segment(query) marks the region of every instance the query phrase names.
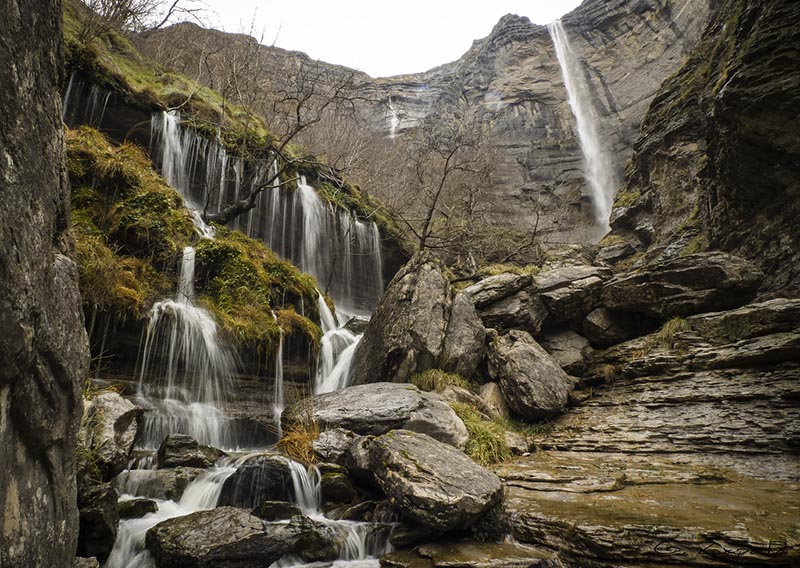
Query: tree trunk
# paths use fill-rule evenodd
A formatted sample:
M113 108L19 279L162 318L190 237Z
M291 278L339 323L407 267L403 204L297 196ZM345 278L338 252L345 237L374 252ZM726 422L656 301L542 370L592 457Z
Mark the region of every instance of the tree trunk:
M75 263L68 257L72 248L69 230L69 184L66 176L64 141L59 88L63 80L62 12L60 0L0 0L0 247L0 512L0 564L4 567L71 566L76 547L78 524L75 472L76 434L82 410L80 385L88 366L88 343L83 324Z

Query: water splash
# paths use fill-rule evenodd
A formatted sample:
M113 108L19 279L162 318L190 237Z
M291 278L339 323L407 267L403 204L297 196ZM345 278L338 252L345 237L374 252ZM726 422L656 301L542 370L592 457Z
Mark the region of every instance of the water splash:
M568 96L569 104L576 121L579 140L585 163L585 177L589 185L596 220L604 229L608 229L614 194L617 184L613 163L600 139L596 127L596 120L593 114L589 91L582 77L578 59L571 46L565 30L560 20L556 20L547 26L554 45Z
M321 293L318 298L318 306L323 334L321 342L314 387L314 393L319 394L336 391L349 385L351 363L358 343L362 336L354 334L336 322Z

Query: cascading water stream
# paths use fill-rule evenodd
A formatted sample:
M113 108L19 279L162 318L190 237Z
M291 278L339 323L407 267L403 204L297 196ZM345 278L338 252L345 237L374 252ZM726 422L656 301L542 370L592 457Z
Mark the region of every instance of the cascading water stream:
M614 194L617 184L613 163L599 137L596 126L596 120L593 114L590 93L581 75L580 66L561 21L556 19L547 26L553 42L567 92L569 104L576 121L579 140L585 163L585 176L590 189L596 220L604 230L608 230Z
M284 333L281 328L280 335L280 339L277 351L275 357L273 399L273 412L278 439L280 439L282 435L281 418L286 405L284 390L283 367L283 355ZM277 324L277 318L273 311L273 317Z
M388 100L387 107L387 118L389 134L389 137L392 141L395 138L397 129L400 123L399 117L395 107L392 100L391 95Z
M318 298L318 306L323 334L320 349L314 387L314 394L320 394L335 391L348 386L351 362L361 335L357 335L337 324L321 293Z

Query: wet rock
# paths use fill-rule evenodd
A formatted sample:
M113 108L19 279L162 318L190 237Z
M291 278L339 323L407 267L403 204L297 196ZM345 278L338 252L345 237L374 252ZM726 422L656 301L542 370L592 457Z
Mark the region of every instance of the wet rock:
M79 443L91 454L94 465L99 469L103 479L109 480L123 470L129 461L138 430L139 419L144 411L115 392L104 392L85 402L83 416L79 433Z
M705 312L735 308L751 301L763 278L763 273L749 261L729 254L718 252L709 252L680 257L653 264L635 272L616 276L603 287L603 302L606 307L642 313L653 317L665 319L676 316L685 316Z
M481 543L461 540L454 542L425 544L416 548L419 556L430 559L434 568L448 568L452 567L477 568L559 568L564 565L557 559L556 553L546 549L533 547L515 543Z
M265 501L292 501L292 495L290 491L291 484L291 473L288 461L285 457L272 454L260 454L252 457L243 462L231 476L226 479L221 490L218 505L253 509Z
M262 521L245 510L228 507L221 507L207 511L202 511L164 521L149 530L146 536L146 546L153 556L158 567L176 567L225 566L247 568L259 568L270 565L291 550L297 537L295 528L288 525L272 525L267 529Z
M463 291L456 294L453 300L444 340L439 367L446 371L458 374L467 379L472 376L485 354L485 328L471 300Z
M480 397L491 410L492 414L502 419L507 420L510 418L509 410L498 384L494 382L490 382L481 386L480 393Z
M100 564L96 557L86 558L78 557L73 560L72 568L100 568Z
M594 347L602 348L617 344L642 334L647 326L647 322L641 322L642 316L637 316L628 312L622 312L605 308L598 308L589 313L583 321L581 327L583 334Z
M463 423L445 401L436 394L420 391L414 384L374 383L366 385L359 385L320 395L299 402L284 411L282 419L285 428L312 417L323 428L343 428L362 435L380 435L392 430L402 428L427 434L436 439L454 446L463 448L468 438L468 434Z
M511 273L505 273L488 277L470 286L463 290L464 294L469 297L477 308L482 308L512 295L520 290L529 286L532 281L532 277L528 275L519 275Z
M295 516L302 515L302 511L297 506L285 501L265 501L252 511L252 514L265 521L272 522L276 521L287 520Z
M511 331L506 335L495 338L489 345L489 372L493 379L497 380L504 399L513 412L524 419L537 420L550 418L562 412L574 387L574 380L565 373L554 359L524 331Z
M569 328L544 332L538 337L539 343L553 358L566 373L573 375L582 375L586 363L592 352L591 347L587 339Z
M533 334L537 333L541 328L542 324L549 314L548 310L536 292L525 289L519 291L508 297L481 308L479 314L485 326L500 331L507 331L513 329L521 329Z
M86 557L96 557L102 561L106 560L112 549L117 535L119 520L117 509L117 493L111 483L101 483L90 487L82 488L78 501L80 528L78 542L78 555Z
M434 367L440 359L449 317L451 301L449 280L445 277L441 263L427 254L418 253L400 270L390 283L381 301L375 310L363 338L356 349L352 364L352 373L354 384L363 384L383 381L401 383L407 382L413 374Z
M344 327L353 333L357 335L363 334L365 332L366 328L369 323L370 319L365 317L357 316L353 316L345 323Z
M350 455L351 448L353 443L358 437L354 432L340 428L335 428L321 432L319 436L313 443L313 447L315 455L318 461L344 465Z
M119 518L124 519L141 518L147 514L156 512L158 509L158 505L154 500L143 498L135 498L117 502L117 509Z
M611 273L610 269L586 265L564 267L537 274L534 278L535 283L542 301L551 315L547 320L554 323L578 322L599 304L603 287L603 282L610 277Z
M321 477L320 482L320 489L323 503L330 504L347 504L352 503L358 498L358 494L344 466L331 463L322 463L317 465Z
M117 487L121 487L121 493L135 494L154 499L168 499L178 501L188 485L205 471L198 468L177 467L159 470L134 470L123 472L116 480Z
M184 466L205 469L212 467L218 458L226 454L218 449L202 445L188 435L180 434L171 434L162 442L157 454L157 465L158 469Z
M292 517L289 527L294 533L292 540L292 552L306 562L319 562L330 561L338 559L340 550L344 545L347 539L347 533L343 528L333 525L316 521L307 517Z
M506 431L504 436L506 444L512 455L521 455L529 451L529 444L525 437L515 432Z
M392 505L408 519L433 530L446 531L465 528L475 522L501 498L502 488L499 479L490 471L478 465L459 450L435 440L427 435L405 430L396 430L378 437L365 437L357 443L364 450L355 458L367 462L358 464L363 468L371 471L375 481L391 501Z

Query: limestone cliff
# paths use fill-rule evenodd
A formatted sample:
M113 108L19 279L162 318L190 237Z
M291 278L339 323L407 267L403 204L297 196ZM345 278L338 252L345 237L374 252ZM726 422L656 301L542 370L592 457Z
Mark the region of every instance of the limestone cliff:
M797 221L800 210L800 146L796 130L800 100L800 5L790 0L731 0L724 3L685 65L664 84L650 107L628 171L625 190L618 198L611 222L615 232L648 251L644 261L689 253L708 248L727 250L758 261L767 275L763 291L799 292L798 269L800 265L800 230Z
M4 22L0 30L0 180L0 506L0 564L5 567L68 566L74 556L78 527L75 478L75 440L82 406L79 386L88 362L88 344L82 322L75 264L68 256L71 246L69 232L69 189L64 166L64 145L59 88L63 79L62 62L61 3L57 0L33 3L3 0L0 7Z
M534 25L526 18L509 15L502 18L487 37L479 40L458 60L422 73L377 79L340 66L321 64L330 79L351 73L359 94L374 101L391 102L398 120L397 133L413 128L425 117L452 115L453 106L467 104L477 110L477 118L486 124L498 154L492 193L494 222L526 232L539 216L539 229L546 228L556 240L582 241L595 239L590 201L581 170L582 158L559 66L546 26ZM578 55L600 125L601 136L612 148L620 180L646 109L662 82L680 67L686 54L695 45L709 18L710 0L589 0L564 18L564 26ZM181 24L144 38L145 51L187 73L197 73L197 55L227 42L253 46L254 39ZM278 83L309 58L302 53L264 47L264 80ZM369 130L387 135L390 116L385 105L370 105L361 109ZM213 85L217 72L211 69L211 75L201 79ZM368 188L380 195L381 188Z

